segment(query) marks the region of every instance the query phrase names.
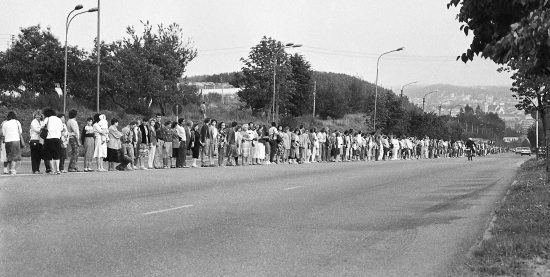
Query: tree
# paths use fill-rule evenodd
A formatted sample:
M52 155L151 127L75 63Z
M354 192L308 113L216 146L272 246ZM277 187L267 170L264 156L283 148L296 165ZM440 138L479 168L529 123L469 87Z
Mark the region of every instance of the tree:
M265 112L266 114L270 112L276 112L282 107L286 111L289 99L293 96L295 89L291 76L292 70L288 55L284 50L284 46L281 42L264 36L258 45L254 46L250 52L247 59L241 58L244 65L242 69L244 77L241 81L242 90L238 92L239 98L255 113ZM271 111L273 100L273 76L275 71L275 78L276 91L275 100L275 111Z
M293 54L290 58L289 62L292 70L292 74L291 78L293 79L295 87L295 93L291 95L289 100L288 111L290 115L296 116L308 114L312 113L313 96L312 98L313 90L313 85L311 67L309 63L304 58L304 57L298 54Z
M515 76L525 80L548 79L550 75L550 31L548 33L550 13L550 1L544 0L518 0L512 1L490 0L452 0L448 3L448 7L461 5L457 20L462 23L461 29L468 35L469 30L473 30L473 40L469 48L461 57L462 61L473 60L474 55L490 58L498 64L506 65L517 70L521 76ZM550 159L547 155L546 177L550 179ZM540 92L536 87L523 86L523 89L531 89L536 95ZM545 138L547 149L550 145L549 135L547 132ZM544 115L542 119L546 130L547 124ZM542 102L538 102L538 107L543 107ZM530 93L526 90L522 93Z
M490 0L451 0L447 6L461 6L457 18L462 24L461 28L467 36L470 30L473 32L473 39L468 50L460 57L464 61L473 60L474 55L480 54L484 57L489 58L499 64L507 64L511 59L520 60L532 59L532 63L527 72L528 74L543 75L550 73L550 35L548 31L548 18L550 18L550 2L545 0L520 0L512 1Z
M0 52L0 72L1 74L0 91L4 93L9 93L21 96L22 99L21 104L37 104L33 101L40 97L45 97L49 95L53 95L57 97L55 90L55 83L63 85L64 67L64 49L59 41L53 34L49 28L42 29L40 25L20 29L21 31L13 45L4 52ZM83 71L87 68L83 63L86 57L86 52L75 47L68 46L68 94L73 95L78 94L82 87L78 84L81 80L80 76L85 74Z
M184 40L182 28L175 23L168 26L158 25L155 33L152 25L148 22L142 22L144 30L142 34L137 34L134 27L127 27L128 38L101 47L103 59L104 81L102 93L106 94L113 103L126 111L142 113L149 111L153 104L158 106L162 115L166 114L170 104L181 97L178 92L177 86L178 80L183 74L189 62L196 58L197 52L190 46L190 42Z
M550 91L550 79L548 76L544 76L531 74L527 74L527 71L533 66L528 63L531 63L531 59L526 60L512 60L508 63L508 67L500 70L510 71L514 72L511 78L514 80L512 89L513 95L519 102L516 106L516 109L523 110L527 113L538 112L542 121L543 134L546 134L546 125L547 123L545 119L546 112L544 108L544 104L549 99Z

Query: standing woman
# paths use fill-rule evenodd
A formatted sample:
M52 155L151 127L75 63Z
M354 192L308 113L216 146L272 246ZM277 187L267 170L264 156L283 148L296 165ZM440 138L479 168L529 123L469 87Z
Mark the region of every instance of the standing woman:
M107 157L107 141L108 129L103 128L105 124L101 122L105 119L105 115L101 114L94 114L94 122L93 126L94 134L94 141L95 145L94 152L94 156L92 156L96 159L97 167L97 171L102 172L107 171L103 167L103 159Z
M45 147L44 155L44 159L49 161L52 174L60 174L59 165L61 154L62 149L61 144L61 135L63 128L63 124L60 118L56 117L56 112L52 109L44 109L45 124L45 128L47 128L48 133L44 143L44 149Z
M157 140L157 136L155 128L155 122L156 124L155 118L151 118L149 121L148 127L149 139L150 140L148 162L148 168L151 169L155 169L155 161L156 157L158 160L158 157L156 153Z
M85 127L83 128L81 137L85 152L84 161L84 172L88 172L92 171L91 166L94 154L95 146L94 135L93 122L93 118L89 117L91 118L87 118L87 123Z
M242 161L242 165L246 167L249 163L249 158L251 153L251 149L252 139L251 134L248 129L249 124L243 124L242 129L241 135L242 135L241 145Z
M31 161L31 165L33 174L40 174L40 164L43 154L43 141L40 137L40 131L42 127L43 121L43 116L41 110L36 110L33 114L33 119L30 126L30 143Z
M119 162L119 153L122 146L121 143L121 138L123 134L118 129L119 121L114 117L111 121L111 125L108 129L109 133L108 134L109 139L107 145L107 151L108 171L115 171L115 163Z
M176 121L172 122L170 131L172 138L172 154L170 160L171 168L176 168L178 164L179 166L178 159L178 158L181 140L178 134L176 127L177 127L179 122Z
M7 116L7 120L2 124L2 132L4 140L6 153L6 160L8 163L9 174L14 175L16 174L16 163L21 160L21 148L23 141L21 140L22 130L20 122L16 118L16 112L10 111Z
M219 123L217 139L216 139L218 146L217 144L218 154L218 166L225 166L224 161L225 159L227 138L226 124L223 122Z
M241 163L242 161L242 146L243 140L242 131L242 127L240 126L236 126L235 129L235 136L236 152L234 153L235 165L235 166L239 166L239 157L241 157Z
M190 147L192 151L192 155L193 161L192 167L196 168L197 166L197 160L199 157L200 152L202 144L201 143L201 135L198 128L198 124L194 124L192 128L191 134L191 138Z

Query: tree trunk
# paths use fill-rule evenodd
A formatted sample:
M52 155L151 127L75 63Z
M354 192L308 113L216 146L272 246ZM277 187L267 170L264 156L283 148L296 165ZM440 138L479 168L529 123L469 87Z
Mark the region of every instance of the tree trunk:
M159 96L158 101L158 102L160 110L161 115L164 116L166 115L166 109L165 104L161 96L160 98Z

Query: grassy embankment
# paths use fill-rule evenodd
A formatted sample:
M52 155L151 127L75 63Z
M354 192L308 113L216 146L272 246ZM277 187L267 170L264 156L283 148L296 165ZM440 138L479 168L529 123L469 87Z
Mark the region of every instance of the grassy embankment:
M523 163L517 177L517 183L511 188L505 200L496 212L496 219L490 232L491 236L483 241L478 248L474 250L468 264L469 268L477 275L488 276L550 276L550 186L545 181L545 161L539 161L532 159Z

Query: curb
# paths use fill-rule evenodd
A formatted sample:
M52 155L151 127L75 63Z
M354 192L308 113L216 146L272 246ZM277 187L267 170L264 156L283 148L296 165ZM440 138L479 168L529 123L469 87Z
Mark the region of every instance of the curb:
M473 252L476 250L481 248L481 244L485 241L491 239L493 236L492 231L494 227L494 224L497 218L495 211L491 211L491 219L487 225L487 227L485 230L481 240L469 249L468 253L467 254L468 257L472 257ZM511 192L511 188L516 185L518 181L516 180L515 179L507 190L505 195L500 202L500 206L504 202L510 193Z

